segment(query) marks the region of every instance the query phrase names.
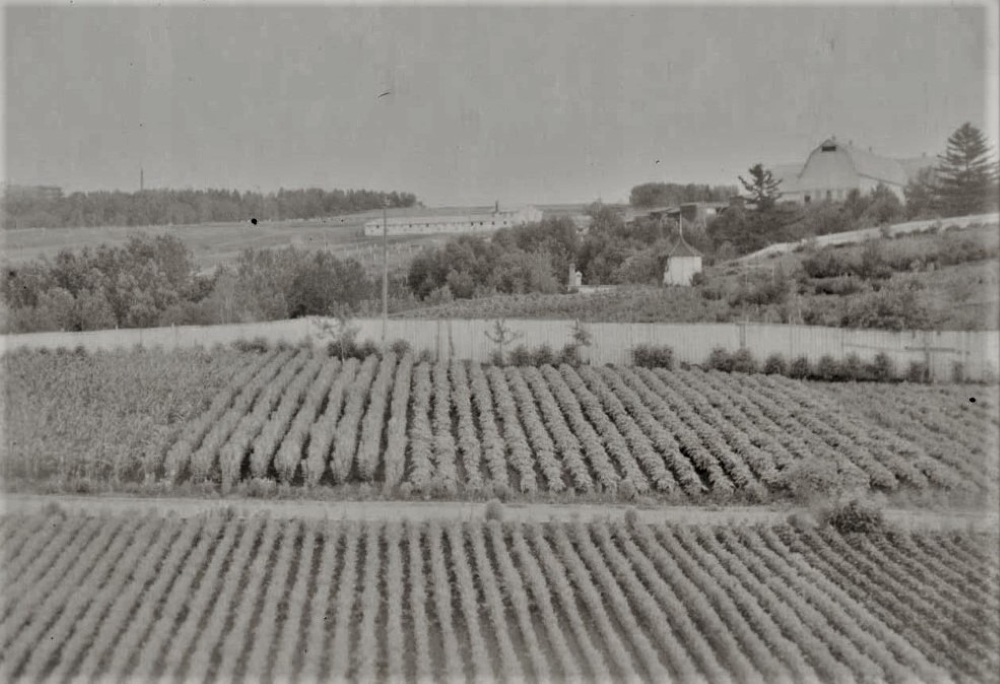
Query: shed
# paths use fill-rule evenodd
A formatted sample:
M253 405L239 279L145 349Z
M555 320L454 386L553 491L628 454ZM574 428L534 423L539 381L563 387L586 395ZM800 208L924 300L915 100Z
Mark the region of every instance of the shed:
M682 234L668 254L664 271L663 280L663 285L677 285L690 286L694 275L702 271L702 255L685 241Z

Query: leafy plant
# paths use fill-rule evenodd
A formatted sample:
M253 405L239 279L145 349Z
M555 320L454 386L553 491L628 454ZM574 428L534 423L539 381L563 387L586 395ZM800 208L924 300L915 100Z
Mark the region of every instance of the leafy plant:
M725 349L721 347L716 347L712 349L706 362L707 367L724 372L732 372L733 368L733 362L732 355Z
M663 368L669 370L674 369L674 352L671 346L663 345L641 344L634 347L631 352L632 360L633 365L648 368Z
M768 356L763 367L764 374L786 375L788 372L788 365L784 357L779 353L775 353Z
M804 379L810 376L812 372L811 365L808 358L805 356L799 356L794 359L789 366L788 373L789 377L797 379Z
M758 369L757 363L749 349L744 347L735 352L732 356L731 363L732 372L749 374L756 373Z

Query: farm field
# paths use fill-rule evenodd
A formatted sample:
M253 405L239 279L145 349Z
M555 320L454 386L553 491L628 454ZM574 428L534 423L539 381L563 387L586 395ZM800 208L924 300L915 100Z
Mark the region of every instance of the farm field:
M381 238L368 238L363 235L363 224L382 212L366 212L362 214L333 217L325 220L260 222L256 225L247 222L176 226L22 229L5 230L1 235L4 263L16 264L45 257L52 259L63 249L78 251L87 247L94 249L103 243L112 246L124 245L130 236L138 234L175 236L191 250L193 261L200 269L209 269L218 265L233 262L243 249L277 249L293 245L301 249L325 250L346 258L365 258L374 245L381 250ZM391 236L389 240L390 249L395 255L408 254L426 244L440 242L441 236Z
M196 264L203 269L233 261L242 250L249 248L261 249L280 248L292 245L301 248L331 251L344 258L353 257L363 261L373 245L381 249L381 238L368 238L362 233L365 222L382 217L382 211L376 210L319 219L259 221L255 226L249 220L241 222L167 226L129 227L26 228L4 230L0 234L3 262L15 264L45 257L53 260L62 249L78 251L86 247L93 249L102 244L111 246L124 245L130 236L140 233L151 235L172 235L183 241L190 249ZM389 236L390 258L407 256L426 245L440 243L450 236L430 235L426 236ZM416 208L406 209L388 209L387 217L414 215L459 215L467 213L492 211L493 207L450 207ZM582 205L539 206L546 216L563 216L583 212Z
M1000 682L1000 608L996 535L962 532L884 532L841 534L830 529L796 529L786 525L729 528L613 522L532 524L473 521L449 523L299 521L214 514L182 519L154 515L74 516L11 513L0 518L0 542L5 572L0 621L0 671L5 681L202 680L409 682L431 681L936 682Z
M819 487L864 487L903 500L957 497L972 505L995 500L998 480L996 389L974 386L947 389L908 385L826 385L773 376L613 367L498 367L458 362L432 364L409 355L340 360L308 348L249 353L229 351L125 351L93 354L21 352L5 356L5 438L0 472L10 490L247 493L251 490L303 494L320 488L359 498L427 497L480 500L492 496L545 500L648 500L672 503L757 503L788 498L800 480L820 478Z

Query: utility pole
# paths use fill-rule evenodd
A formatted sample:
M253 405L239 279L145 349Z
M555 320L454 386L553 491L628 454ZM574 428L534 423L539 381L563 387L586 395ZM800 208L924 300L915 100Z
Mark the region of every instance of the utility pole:
M387 327L388 305L388 260L387 237L387 200L383 197L383 242L382 240L383 262L382 295L382 344L384 350L387 344Z

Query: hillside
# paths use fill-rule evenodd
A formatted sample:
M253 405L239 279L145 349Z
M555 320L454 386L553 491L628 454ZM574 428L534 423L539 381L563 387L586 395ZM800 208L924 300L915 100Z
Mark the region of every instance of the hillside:
M593 322L725 322L743 320L762 322L788 322L841 327L853 311L873 299L871 280L863 278L811 278L803 269L819 250L806 246L785 254L773 254L754 263L728 262L705 267L703 281L695 287L615 286L582 289L578 293L546 295L512 295L454 301L447 304L396 313L401 317L440 318L569 318ZM895 288L912 290L915 307L925 312L924 327L942 330L997 330L1000 324L1000 233L994 225L953 231L905 235L875 240L888 269L875 285L890 292ZM847 265L860 262L866 247L859 243L823 248L823 253ZM785 286L774 288L774 279L782 276Z

